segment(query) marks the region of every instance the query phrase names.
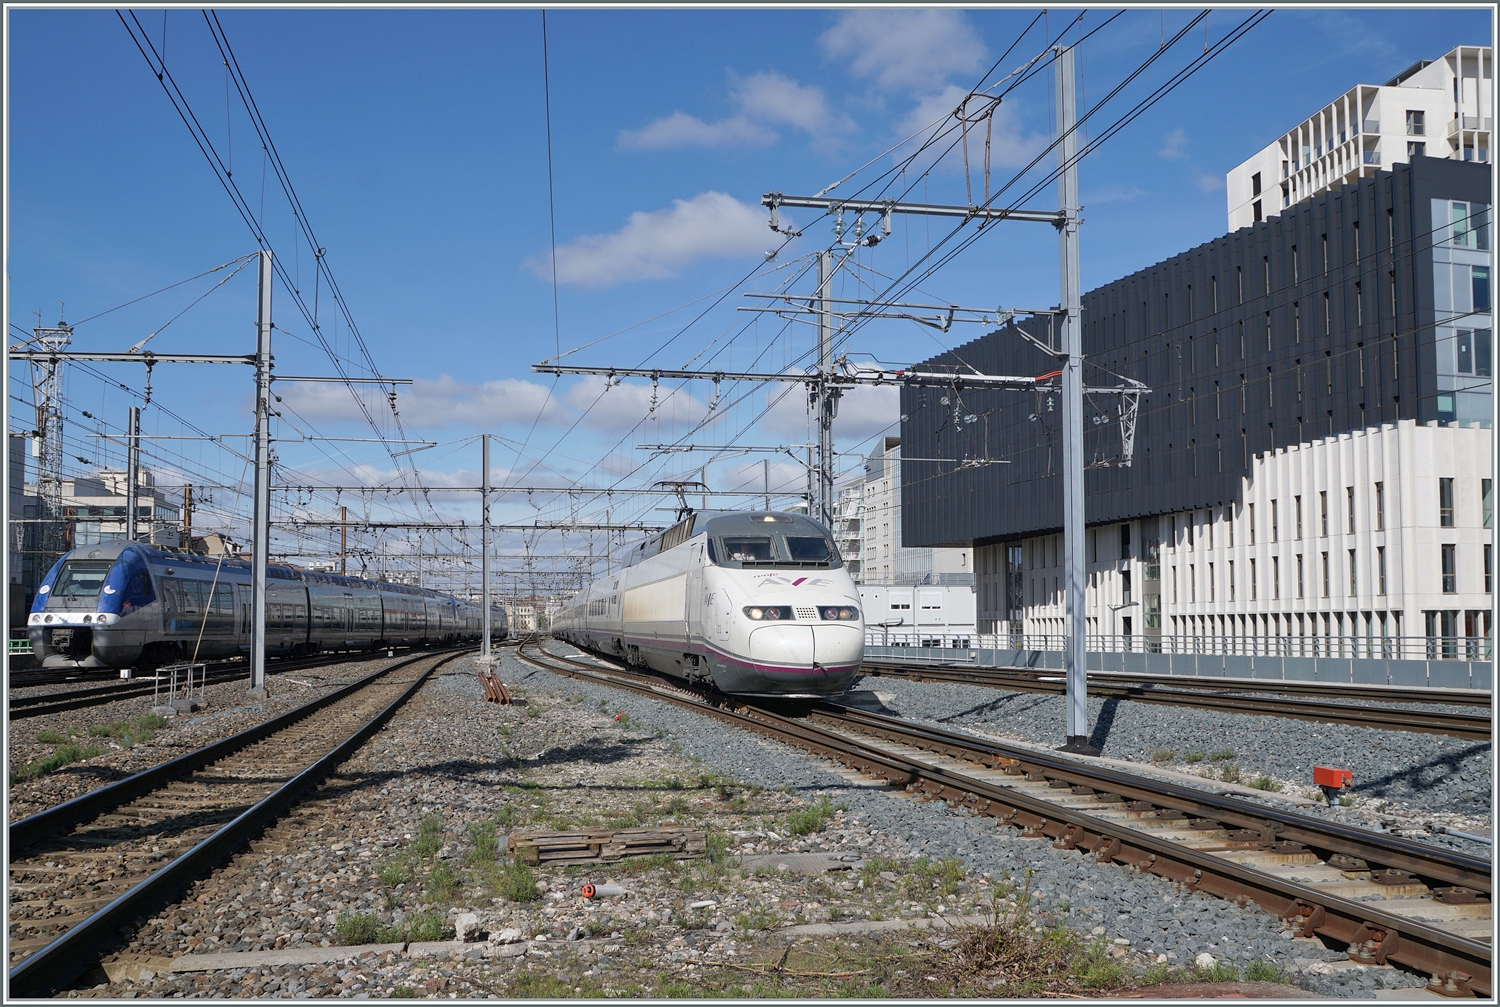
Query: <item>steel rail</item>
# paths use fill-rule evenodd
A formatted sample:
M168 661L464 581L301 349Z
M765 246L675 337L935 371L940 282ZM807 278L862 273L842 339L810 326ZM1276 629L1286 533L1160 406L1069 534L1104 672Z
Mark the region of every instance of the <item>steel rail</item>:
M93 706L156 692L161 687L155 678L140 678L81 689L19 697L11 697L8 702L8 718L13 721ZM332 655L314 659L288 659L288 663L274 662L268 668L269 673L276 674L330 666L357 660L379 660L369 652L337 652ZM235 662L208 662L211 666L205 670L208 683L220 683L243 677L248 679L249 665Z
M118 939L120 929L132 920L155 911L175 899L187 886L222 864L341 764L419 690L436 670L465 651L443 655L396 698L326 754L216 832L12 968L7 976L9 997L37 997L55 994L93 963L98 954ZM432 659L430 653L401 663Z
M441 656L445 651L436 651L407 657L352 683L245 730L12 823L8 827L8 848L13 853L56 833L94 819L160 787L269 737L347 696L351 695L388 674L417 661Z
M1331 698L1345 698L1379 702L1428 703L1490 707L1493 693L1489 690L1436 687L1392 686L1362 683L1301 681L1297 680L1089 671L1090 681L1169 686L1190 689L1276 693ZM1061 675L1061 670L1047 669L992 667L945 663L907 663L866 659L862 669L877 676L888 670L896 673L911 672L932 680L959 681L981 684L988 678L1009 677L1036 679Z
M1192 707L1316 722L1368 727L1376 729L1438 734L1469 740L1490 741L1493 726L1488 715L1385 708L1302 699L1229 695L1194 689L1169 688L1153 684L1130 685L1098 680L1090 673L1090 696L1180 707ZM1007 690L1049 694L1065 694L1065 683L1027 675L983 674L975 671L934 671L921 667L905 666L898 668L883 666L875 673L924 681L949 681Z
M559 664L550 667L523 654L523 659L557 673L589 678L668 700L763 733L866 772L1026 829L1030 835L1051 837L1060 848L1090 851L1101 862L1119 862L1225 899L1248 901L1297 925L1305 937L1320 934L1354 946L1378 936L1376 955L1443 979L1456 971L1469 977L1466 985L1487 996L1491 988L1491 947L1379 908L1378 903L1358 902L1114 822L1016 790L864 744L841 733L794 721L768 709L742 705L736 710L715 706L677 686L670 691L642 683L642 677L555 655L534 644L543 656ZM1110 794L1134 793L1151 805L1186 803L1212 819L1244 824L1267 844L1277 840L1303 846L1297 837L1306 836L1310 845L1337 852L1366 853L1378 863L1409 863L1423 876L1441 880L1463 878L1489 889L1488 862L1264 807L1026 751L1008 760L1023 767L1030 762L1038 778L1093 780ZM943 745L968 751L972 760L984 762L986 749L1000 747L983 739L943 732ZM933 728L900 724L908 739L934 738ZM858 719L889 728L896 721L861 713ZM820 713L832 709L853 723L853 712L823 704Z

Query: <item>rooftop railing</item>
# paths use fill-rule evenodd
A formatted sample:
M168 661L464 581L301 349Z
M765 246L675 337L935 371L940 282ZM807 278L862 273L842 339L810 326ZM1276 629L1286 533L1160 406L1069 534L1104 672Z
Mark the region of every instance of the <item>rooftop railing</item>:
M1486 661L1493 660L1493 640L1487 637L1443 636L1254 636L1232 637L1187 635L1151 637L1140 634L1088 634L1085 647L1089 652L1287 657ZM873 626L866 626L867 646L960 646L993 650L1062 651L1065 638L1060 634L1015 633L981 634L937 624L929 629L908 627L886 630Z

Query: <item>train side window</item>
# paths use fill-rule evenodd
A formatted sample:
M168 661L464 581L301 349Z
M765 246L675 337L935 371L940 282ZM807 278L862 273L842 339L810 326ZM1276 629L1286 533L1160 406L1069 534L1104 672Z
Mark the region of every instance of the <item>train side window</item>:
M175 616L181 611L179 585L177 579L163 577L162 582L164 615L168 618Z
M193 580L181 580L178 585L181 593L182 609L183 615L196 616L200 614L202 609L202 599L200 591L200 582Z
M718 565L718 560L714 540L711 538L707 540L707 554L710 564Z

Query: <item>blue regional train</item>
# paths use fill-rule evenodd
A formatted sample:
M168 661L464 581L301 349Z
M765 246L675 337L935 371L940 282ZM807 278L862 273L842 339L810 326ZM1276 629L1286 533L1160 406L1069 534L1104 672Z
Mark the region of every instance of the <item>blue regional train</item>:
M39 587L27 624L34 653L44 667L131 668L147 670L187 659L216 659L249 654L252 622L251 566L247 561L161 550L137 542L78 547L58 560ZM266 656L309 655L320 651L451 644L478 640L482 633L482 607L439 592L397 584L267 565ZM503 607L492 609L492 638L505 639L509 627Z

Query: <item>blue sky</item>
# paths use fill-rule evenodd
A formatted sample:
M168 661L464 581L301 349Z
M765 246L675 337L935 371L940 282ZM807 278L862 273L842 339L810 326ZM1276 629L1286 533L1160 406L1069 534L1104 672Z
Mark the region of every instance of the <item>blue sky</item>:
M412 456L431 485L476 482L479 431L496 434L495 478L532 484L639 485L681 473L707 456L650 461L639 442L800 443L808 434L800 391L767 410L768 391L729 387L706 421L712 386L662 384L654 411L650 384L532 375L530 363L602 339L567 359L582 364L788 368L811 346L811 330L734 312L743 291L767 291L834 238L823 221L765 264L764 253L778 244L757 201L763 192L813 193L876 157L842 192L893 168L887 147L946 110L997 60L992 80L1026 64L1059 32L1072 41L1114 13L1022 10L549 11L546 27L558 281L554 319L541 15L535 10L225 10L218 15L367 347L384 374L415 379L396 399L408 436L442 443ZM9 10L7 321L24 329L57 321L59 299L76 322L253 251L252 237L113 10ZM1415 61L1491 40L1488 10L1280 10L1082 162L1084 289L1097 286L1224 232L1225 171L1355 83L1381 83ZM263 182L263 156L200 12L140 10L135 15L167 65L300 287L311 286L311 250L295 241L293 215L272 174ZM908 296L969 305L1047 305L1057 301L1056 246L1050 227L1013 223L988 234ZM391 459L375 444L294 441L297 433L373 437L346 389L280 385L283 481L383 485L395 478ZM184 434L173 413L216 435L249 429L249 373L158 368L144 427L157 434ZM1129 9L1081 45L1083 107L1095 102L1198 12ZM253 346L254 279L246 268L152 340L156 351L248 352ZM991 184L998 187L1048 142L1050 70L1010 91L993 120ZM225 270L78 326L76 347L121 350L160 328L231 270ZM115 462L84 410L118 428L130 400L96 375L75 368L67 380L71 464ZM949 225L898 217L893 235L838 276L845 297L907 269ZM1217 10L1099 114L1100 129L1249 15ZM890 323L862 328L846 348L893 362L915 361L979 334ZM237 482L243 461L211 444L158 440L151 450L166 480ZM846 398L836 429L845 469L899 418L890 393ZM277 358L281 373L328 374L332 368L284 291L276 290ZM965 202L963 163L956 154L901 181L913 200ZM495 509L509 518L603 515L604 502L512 497ZM725 459L709 469L715 489L760 485L760 460ZM614 499L610 516L661 520L660 503ZM336 349L355 355L322 290L320 325ZM141 366L99 367L97 372L141 390ZM333 500L286 497L277 506L325 513ZM801 472L788 460L773 469L773 485L801 485ZM433 497L441 515L473 515L469 504ZM12 411L30 396L21 371L10 382ZM388 433L391 413L377 392L366 398ZM1050 186L1027 205L1055 207ZM970 185L983 189L976 145ZM815 215L788 210L799 227Z

